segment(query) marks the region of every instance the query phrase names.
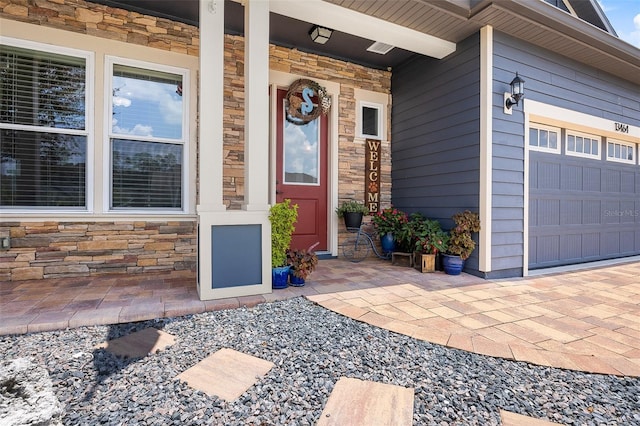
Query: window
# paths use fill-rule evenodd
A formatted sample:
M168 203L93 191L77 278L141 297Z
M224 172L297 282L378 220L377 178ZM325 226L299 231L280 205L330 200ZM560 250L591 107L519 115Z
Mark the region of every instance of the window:
M531 123L529 130L529 148L534 150L560 153L560 147L559 143L560 137L560 129L533 123Z
M0 208L8 209L87 210L87 161L88 139L87 94L89 90L88 66L90 54L69 49L62 49L3 38L0 48Z
M364 102L359 102L359 120L360 136L364 138L381 139L383 138L382 111L383 106L379 104Z
M614 161L632 164L636 164L635 156L636 148L635 144L631 143L614 140L609 140L607 143L607 161Z
M600 154L599 150L600 142L600 137L596 136L567 131L566 154L570 155L591 158L600 159Z
M185 184L187 127L186 94L182 87L188 87L188 71L180 69L154 66L136 61L108 58L107 63L111 77L110 91L112 95L108 118L110 163L110 210L185 210Z

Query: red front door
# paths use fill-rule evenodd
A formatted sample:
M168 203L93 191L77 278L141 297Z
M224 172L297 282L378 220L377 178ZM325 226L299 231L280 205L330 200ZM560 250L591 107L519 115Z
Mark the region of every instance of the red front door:
M327 141L327 117L322 115L313 121L303 125L294 124L286 120L285 105L286 90L278 90L277 133L276 188L276 201L280 203L284 199L291 199L292 204L298 204L298 218L292 240L291 247L297 249L307 248L319 241L314 251L327 250Z

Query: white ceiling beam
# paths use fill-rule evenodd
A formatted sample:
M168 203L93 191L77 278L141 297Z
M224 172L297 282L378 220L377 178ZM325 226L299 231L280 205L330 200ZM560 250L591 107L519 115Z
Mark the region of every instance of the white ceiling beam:
M269 0L271 12L303 21L319 25L335 30L367 39L388 44L416 53L440 59L456 51L456 44L448 41L377 18L320 0Z

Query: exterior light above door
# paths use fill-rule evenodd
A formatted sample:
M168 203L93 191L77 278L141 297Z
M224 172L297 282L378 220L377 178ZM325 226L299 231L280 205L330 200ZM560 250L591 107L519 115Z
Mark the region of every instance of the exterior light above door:
M524 80L520 78L516 71L516 77L510 82L511 93L504 92L504 96L505 102L504 107L504 111L507 115L512 113L511 108L514 105L518 105L520 99L524 98Z
M317 43L321 44L325 44L330 38L332 34L333 30L323 27L317 25L311 28L309 33L312 40Z

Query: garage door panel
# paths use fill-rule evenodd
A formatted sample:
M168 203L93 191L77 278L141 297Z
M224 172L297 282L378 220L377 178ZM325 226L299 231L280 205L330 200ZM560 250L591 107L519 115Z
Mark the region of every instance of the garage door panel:
M603 218L604 216L603 223L606 224L621 224L621 202L617 200L608 200L602 204L604 204L603 213Z
M635 173L629 172L623 172L621 176L621 192L628 194L632 194L632 195L636 193Z
M555 235L551 235L549 236L543 236L538 238L537 247L537 254L538 262L541 263L551 262L559 258L560 250L560 240L559 236Z
M568 261L581 259L582 255L582 234L571 234L566 236L560 240L560 252L564 260L568 260Z
M602 206L602 202L599 200L582 200L583 208L582 224L587 225L600 224L603 216Z
M529 188L529 269L577 263L630 255L640 254L640 166L555 154L531 151L529 157L531 174L536 180Z
M599 256L601 251L600 246L600 232L593 232L591 233L582 233L582 257L585 259L596 258Z
M571 165L566 165L562 170L562 189L572 191L579 191L583 190L583 178L582 167Z
M604 232L604 252L612 254L620 254L620 232Z
M554 199L543 199L538 201L538 214L537 223L541 226L556 226L560 225L560 200Z
M538 207L538 200L530 200L529 203L529 226L532 227L536 227L539 225L538 222L538 213L537 215Z
M578 225L582 224L583 210L583 204L581 200L564 200L561 204L561 212L560 216L563 225Z
M597 168L589 167L584 167L583 170L584 179L583 186L583 191L597 192L601 192L601 170Z
M529 241L529 263L532 264L538 264L537 249L537 237L533 236L530 236Z
M622 233L620 236L620 246L621 254L632 253L634 252L635 244L635 233Z
M538 189L560 189L560 165L555 163L545 162L547 163L540 163L538 169Z
M603 192L612 193L617 193L621 192L621 172L617 170L605 169L604 173L603 188Z

